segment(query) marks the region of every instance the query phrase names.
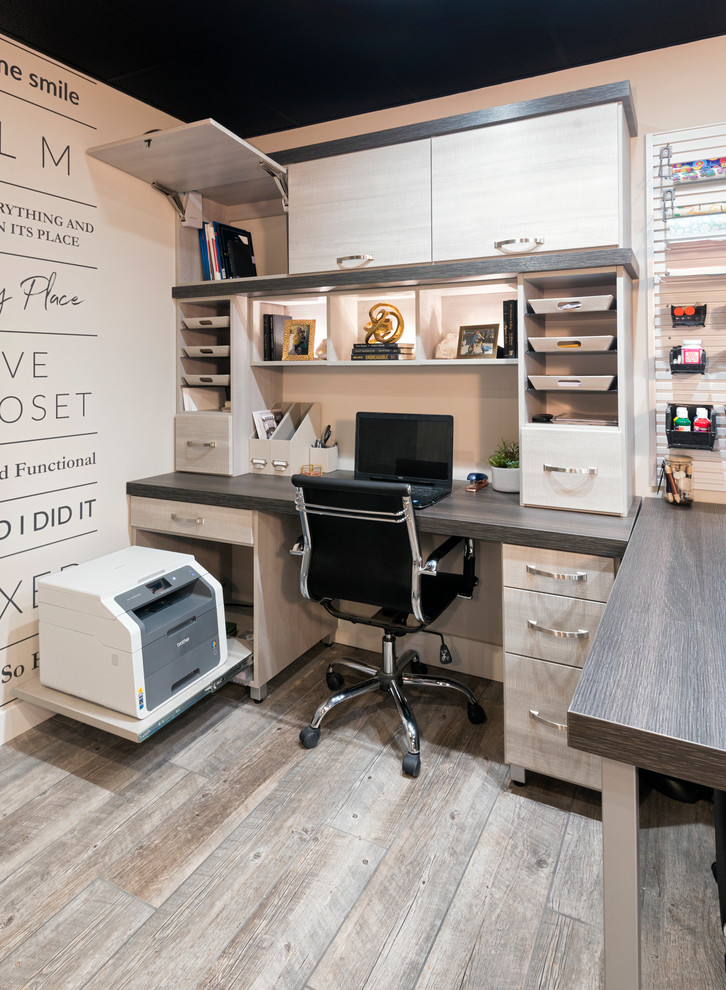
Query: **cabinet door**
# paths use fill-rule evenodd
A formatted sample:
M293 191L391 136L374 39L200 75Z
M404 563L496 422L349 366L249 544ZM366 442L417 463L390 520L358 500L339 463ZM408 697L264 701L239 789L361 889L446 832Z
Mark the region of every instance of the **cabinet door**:
M430 141L424 140L291 165L288 172L289 192L289 273L295 274L349 267L374 267L431 262ZM370 262L354 258L360 255L372 255Z
M605 105L506 123L436 138L432 140L433 261L518 253L528 249L538 237L544 241L533 250L545 252L591 247L622 246L624 225L621 221L621 183L623 144L619 106ZM501 240L514 243L495 248Z

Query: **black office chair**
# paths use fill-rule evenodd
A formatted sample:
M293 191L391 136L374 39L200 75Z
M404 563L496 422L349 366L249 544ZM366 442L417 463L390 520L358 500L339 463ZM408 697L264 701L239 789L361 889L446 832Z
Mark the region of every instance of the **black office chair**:
M402 763L404 773L416 777L420 770L419 730L403 689L404 684L451 688L467 696L469 721L480 725L487 717L470 689L452 679L428 674L415 649L396 657L396 638L421 630L441 637L441 663L452 662L442 634L427 629L457 597L471 598L476 579L473 541L452 536L422 563L415 516L408 485L295 475L296 503L303 529L302 539L291 552L301 557L301 591L304 597L320 603L334 617L383 629L381 668L349 659L329 664L325 681L334 694L317 709L310 724L302 729L299 739L307 749L317 746L320 736L320 725L326 713L344 701L378 689L390 693L396 705L407 737L408 750ZM462 573L439 571L439 562L461 542L464 546ZM337 666L366 675L366 679L345 689ZM344 611L338 606L340 601L377 607L372 616ZM402 673L410 665L411 673Z

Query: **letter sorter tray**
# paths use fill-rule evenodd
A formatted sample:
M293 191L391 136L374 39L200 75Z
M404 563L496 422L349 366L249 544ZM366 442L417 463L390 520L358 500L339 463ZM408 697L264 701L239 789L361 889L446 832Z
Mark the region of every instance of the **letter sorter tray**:
M567 336L565 337L528 337L530 348L537 352L544 352L548 353L565 351L596 352L605 352L614 348L615 336Z
M184 326L189 329L203 329L226 328L230 327L230 320L229 316L220 316L216 317L203 317L195 318L183 317Z
M185 344L183 349L187 357L229 357L230 349L230 345L198 346L191 346Z
M230 375L190 375L188 374L183 376L183 383L189 386L229 386L230 382Z
M611 307L614 299L613 295L596 295L591 296L547 298L534 298L527 301L535 314L545 314L593 312L608 311Z
M579 391L609 391L615 379L615 375L593 376L555 375L544 375L540 376L530 375L529 380L533 389L538 390Z

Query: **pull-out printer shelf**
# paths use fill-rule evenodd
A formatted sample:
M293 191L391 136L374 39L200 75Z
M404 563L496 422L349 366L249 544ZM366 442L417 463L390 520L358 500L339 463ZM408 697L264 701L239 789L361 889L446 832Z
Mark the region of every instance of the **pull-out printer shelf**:
M227 662L216 668L170 699L145 718L139 719L44 686L37 675L23 682L13 691L16 697L53 713L60 714L137 743L142 742L205 696L213 693L230 680L237 676L248 666L251 652L240 645L233 655L228 655Z

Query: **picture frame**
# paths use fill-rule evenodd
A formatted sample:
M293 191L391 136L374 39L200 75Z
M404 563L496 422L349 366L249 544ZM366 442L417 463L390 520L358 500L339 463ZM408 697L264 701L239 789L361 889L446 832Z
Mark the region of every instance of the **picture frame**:
M500 328L499 324L481 324L477 325L468 325L460 326L457 358L464 359L495 359L497 355L497 344Z
M285 321L282 354L282 361L308 361L314 359L314 351L315 319L287 319Z

